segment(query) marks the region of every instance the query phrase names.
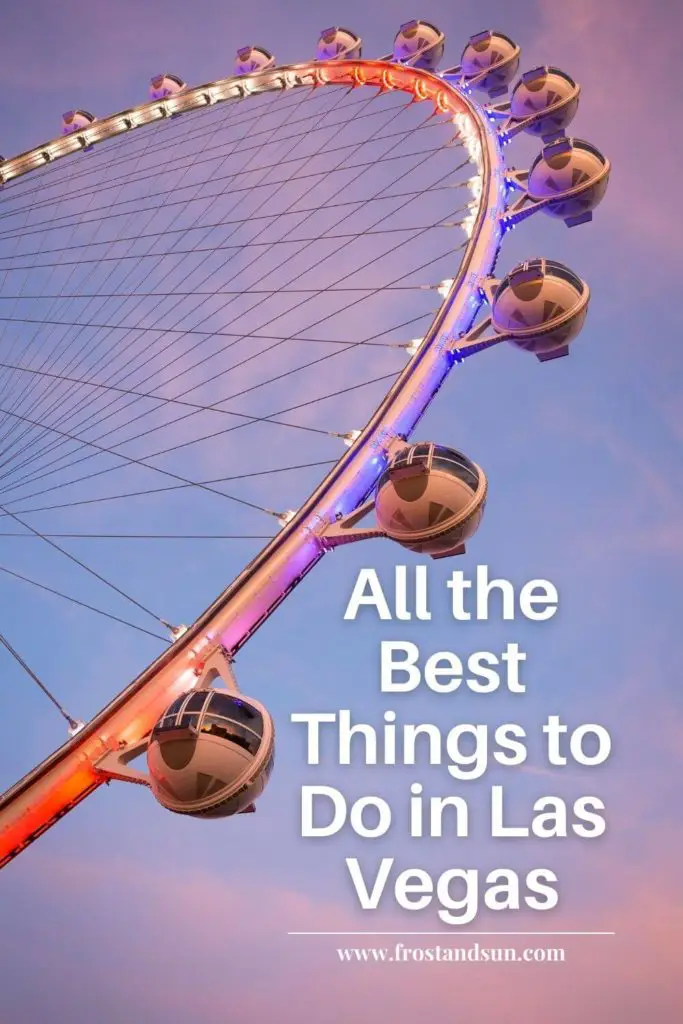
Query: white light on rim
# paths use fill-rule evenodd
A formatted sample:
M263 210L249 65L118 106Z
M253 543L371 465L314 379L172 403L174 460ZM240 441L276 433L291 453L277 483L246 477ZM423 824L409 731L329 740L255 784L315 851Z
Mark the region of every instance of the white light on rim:
M481 199L482 193L482 178L479 176L474 176L469 179L467 185L473 196L478 201Z
M475 164L480 175L482 172L482 163L481 144L477 132L475 124L469 114L461 112L455 114L453 120L456 127L471 160Z

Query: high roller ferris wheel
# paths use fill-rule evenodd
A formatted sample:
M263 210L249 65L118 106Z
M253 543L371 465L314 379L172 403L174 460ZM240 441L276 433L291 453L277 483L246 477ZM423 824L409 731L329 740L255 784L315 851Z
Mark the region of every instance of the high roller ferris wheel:
M193 88L171 73L152 78L149 102L101 120L81 109L64 114L61 137L0 164L0 319L6 342L0 368L0 515L18 533L35 538L169 629L170 645L87 724L71 717L4 635L2 643L52 699L69 723L69 740L0 797L0 868L102 784L117 780L147 785L164 808L193 816L220 817L252 811L274 765L274 729L265 704L239 693L231 664L236 653L329 549L380 536L435 559L460 554L480 523L488 490L485 472L462 453L438 444L407 442L453 366L504 341L545 361L565 356L586 319L588 285L560 263L532 258L498 279L494 270L505 234L540 210L572 227L590 220L607 187L610 164L594 146L565 134L578 108L579 86L557 67L538 67L517 79L521 50L501 32L482 32L468 40L458 66L440 72L446 38L435 26L416 20L401 26L389 56L362 59L360 37L343 27L322 31L314 60L284 67L258 46L238 50L234 76ZM163 491L219 496L277 519L280 530L191 626L172 626L69 551L57 535L35 525L37 514ZM247 473L206 481L195 479L192 451L203 442L247 427L272 444L271 427L346 444L345 455L285 470L333 466L298 509L282 511L222 491L221 482L260 475ZM354 352L404 361L398 368L294 404L282 399L283 381ZM373 397L365 428L334 431L310 424L310 409L364 389ZM224 395L219 382L281 355L293 340L329 351ZM121 469L163 475L165 487L109 495L83 489ZM124 447L190 419L202 432L147 453ZM505 150L520 132L538 138L542 150L525 172L506 167ZM246 413L238 399L259 390L274 397L277 411ZM255 348L225 367L225 351L246 342ZM424 275L447 266L452 275L425 284ZM419 339L390 339L419 323ZM182 464L157 461L183 449ZM197 369L208 362L209 376L198 380ZM450 232L442 252L433 241ZM133 766L145 754L147 771Z

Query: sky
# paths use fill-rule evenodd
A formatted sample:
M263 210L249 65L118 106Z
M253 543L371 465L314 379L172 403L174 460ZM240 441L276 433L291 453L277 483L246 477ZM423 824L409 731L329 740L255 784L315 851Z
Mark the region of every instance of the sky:
M324 1024L389 1015L400 1024L421 1017L437 1024L475 1020L521 1024L619 1021L673 1024L683 1009L676 935L683 924L681 767L683 760L683 704L678 683L683 665L678 577L682 564L683 366L674 323L679 256L673 186L682 154L660 69L675 66L683 15L669 12L665 34L650 4L578 1L570 5L523 0L511 6L486 0L463 4L432 3L418 12L447 33L445 65L455 63L468 36L488 26L512 36L522 47L522 70L548 63L568 71L583 87L573 133L597 145L613 162L609 192L590 226L570 230L538 215L507 239L500 268L539 254L563 261L593 289L589 318L568 359L543 365L503 346L455 370L420 426L420 436L460 448L486 469L491 490L483 523L461 561L431 563L433 622L380 623L369 612L348 623L342 616L359 569L374 566L389 591L395 565L420 563L383 540L350 546L326 558L239 654L239 684L271 709L278 735L277 768L255 814L232 821L200 823L166 814L143 788L114 785L85 802L0 874L0 1020L9 1024L49 1020L150 1021L299 1020L306 1014ZM163 69L196 84L229 75L238 46L264 44L285 64L311 56L319 29L338 20L362 35L365 55L386 54L399 25L417 13L394 2L254 5L233 8L208 0L92 5L35 0L4 13L0 67L0 152L9 157L58 134L60 113L78 106L102 115L144 101L150 76ZM393 769L306 765L304 738L291 713L344 708L360 721L379 722L388 708L406 722L518 721L531 731L553 713L571 725L599 722L613 735L613 756L600 768L549 769L536 748L522 770L503 769L463 786L481 815L488 785L501 782L509 789L511 812L523 819L539 796L600 796L607 806L608 832L597 840L489 840L478 827L470 839L406 839L403 809L411 782L442 796L456 788L444 767ZM289 936L292 931L439 931L438 938L403 939L409 945L466 945L471 939L440 923L434 907L406 914L386 900L376 912L360 911L343 862L356 855L371 872L381 856L395 856L398 870L421 866L437 876L452 867L552 868L560 879L561 903L547 914L483 913L472 929L612 932L616 935L481 942L566 946L565 964L341 964L336 949L346 941L367 946L374 940ZM88 717L156 655L158 643L2 581L3 630L75 714ZM211 601L260 546L257 541L168 545L81 541L69 550L129 585L145 604L186 622ZM528 653L525 696L382 695L377 681L380 640L412 639L424 652L498 650L514 640ZM441 596L454 567L472 575L479 563L518 585L536 577L552 580L561 596L558 614L548 622L454 622ZM62 741L61 722L8 658L1 662L8 728L0 757L0 786L8 785ZM382 795L399 809L393 830L380 840L359 840L347 829L327 840L300 838L299 791L306 784L336 785L351 797ZM135 523L146 529L271 533L273 526L230 505L135 505ZM78 575L52 557L3 540L3 563L73 593ZM269 438L245 432L229 463L243 470ZM122 527L125 510L118 513L83 512L82 529ZM335 458L335 446L312 438L301 460ZM200 465L207 478L226 469L216 444ZM534 156L535 144L526 140L509 153L518 167ZM295 438L267 454L294 465ZM291 501L314 473L276 495ZM363 415L353 399L329 415ZM33 520L66 531L76 518ZM328 367L319 385L332 391L338 379ZM271 491L259 484L251 493L267 504Z

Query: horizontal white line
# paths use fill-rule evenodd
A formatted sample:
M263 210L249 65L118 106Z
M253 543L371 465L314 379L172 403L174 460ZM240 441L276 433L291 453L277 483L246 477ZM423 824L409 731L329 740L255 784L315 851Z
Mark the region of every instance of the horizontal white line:
M352 931L296 931L288 932L287 936L339 936L372 937L386 936L395 937L406 937L429 936L451 937L455 935L508 937L512 936L555 937L572 937L576 936L589 937L603 936L612 937L616 936L616 932L612 931L511 931L507 932L497 931L461 931L454 932L434 931L391 932Z

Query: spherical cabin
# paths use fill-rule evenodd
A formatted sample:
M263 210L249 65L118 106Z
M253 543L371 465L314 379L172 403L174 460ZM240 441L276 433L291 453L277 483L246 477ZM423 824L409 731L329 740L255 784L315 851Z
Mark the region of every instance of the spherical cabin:
M516 347L536 354L541 360L566 353L569 344L580 332L586 317L590 293L587 285L570 270L557 262L541 259L537 259L517 266L501 281L493 298L491 311L493 327Z
M511 39L501 33L488 30L471 37L462 54L460 63L462 76L465 82L488 93L493 98L506 92L519 67L520 49Z
M542 152L534 161L528 173L527 189L529 196L536 201L554 200L545 204L542 210L552 216L560 218L570 225L588 220L604 196L608 185L610 165L597 148L582 140L561 138L544 148Z
M334 27L322 31L316 49L316 60L320 61L350 59L357 59L361 57L361 39L354 33L347 29Z
M180 92L186 88L186 84L180 77L170 74L160 74L155 76L151 80L149 94L151 100L161 100L166 99Z
M445 45L445 36L438 28L424 21L413 20L402 25L394 40L393 55L393 61L397 63L407 63L414 67L432 71L436 69L443 56Z
M534 118L523 129L530 134L547 138L563 132L575 116L579 101L579 88L576 82L564 72L556 68L546 66L538 68L524 74L516 85L511 95L510 106L511 116L518 121Z
M387 536L413 551L428 554L435 558L464 553L464 541L475 533L482 518L487 490L487 479L482 469L458 451L431 443L418 443L406 447L394 457L380 478L377 487L375 505L377 521Z
M94 115L83 110L67 111L62 116L62 125L61 127L62 135L69 135L83 130L95 121Z
M275 66L275 58L270 52L263 48L248 46L240 49L237 53L234 68L234 75L241 75L262 72Z
M147 751L147 761L153 795L162 806L176 813L209 818L227 817L248 810L265 788L274 764L274 730L271 717L263 705L240 694L210 688L192 690L172 703L152 731Z

